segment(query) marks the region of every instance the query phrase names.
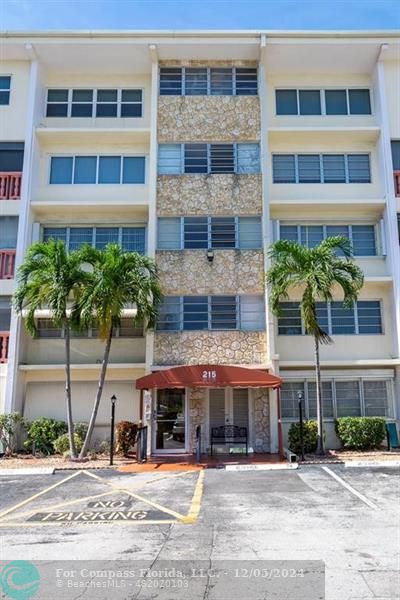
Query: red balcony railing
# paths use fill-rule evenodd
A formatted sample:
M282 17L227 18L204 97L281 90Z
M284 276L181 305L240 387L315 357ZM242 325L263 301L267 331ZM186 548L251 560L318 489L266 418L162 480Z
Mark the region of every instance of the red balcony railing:
M21 188L22 172L0 172L0 200L19 199L21 192Z
M0 363L7 363L8 361L9 336L9 332L1 331L0 332Z
M16 249L7 249L5 250L0 250L0 279L13 279L15 272L15 265Z
M395 195L398 197L400 197L400 170L396 170L398 171L394 171L394 179Z

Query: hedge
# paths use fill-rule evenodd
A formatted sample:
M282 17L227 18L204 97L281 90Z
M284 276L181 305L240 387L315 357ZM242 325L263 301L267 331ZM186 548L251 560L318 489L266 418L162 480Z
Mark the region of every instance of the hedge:
M385 418L381 417L343 417L336 420L335 425L336 433L345 449L364 450L376 448L380 446L384 439L386 434L385 423Z
M303 422L303 430L304 452L307 453L315 453L317 446L317 441L318 429L317 422L313 420L307 420ZM289 449L297 454L301 454L300 431L300 424L296 422L291 424L288 435L289 445Z

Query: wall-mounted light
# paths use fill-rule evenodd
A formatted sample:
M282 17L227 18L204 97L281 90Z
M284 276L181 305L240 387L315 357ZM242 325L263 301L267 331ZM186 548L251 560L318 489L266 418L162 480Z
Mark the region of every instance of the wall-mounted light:
M208 249L206 254L207 258L207 259L210 263L213 262L214 258L214 253L212 249Z

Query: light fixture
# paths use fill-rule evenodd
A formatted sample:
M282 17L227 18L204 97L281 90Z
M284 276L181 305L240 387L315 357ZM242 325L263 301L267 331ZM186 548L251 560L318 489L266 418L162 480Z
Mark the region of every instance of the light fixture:
M214 259L214 253L212 249L210 248L209 248L206 253L207 259L210 263L212 263Z

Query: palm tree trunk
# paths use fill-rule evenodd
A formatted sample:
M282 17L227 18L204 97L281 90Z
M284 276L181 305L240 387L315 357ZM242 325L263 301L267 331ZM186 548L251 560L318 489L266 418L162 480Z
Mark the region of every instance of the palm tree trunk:
M107 337L104 352L102 364L96 396L94 403L92 412L89 423L88 429L83 446L78 457L81 459L85 457L89 447L96 420L103 389L109 358L113 328L111 327Z
M319 345L319 341L316 335L314 338L315 344L315 358L316 380L316 390L317 412L318 438L317 436L317 449L316 451L317 455L325 455L324 441L323 436L324 436L323 423L323 407L322 400L321 377L320 366Z
M70 451L70 455L72 459L76 459L77 455L74 437L74 426L72 414L71 384L70 365L70 327L68 318L65 316L64 321L65 349L65 392L66 408L68 432Z

